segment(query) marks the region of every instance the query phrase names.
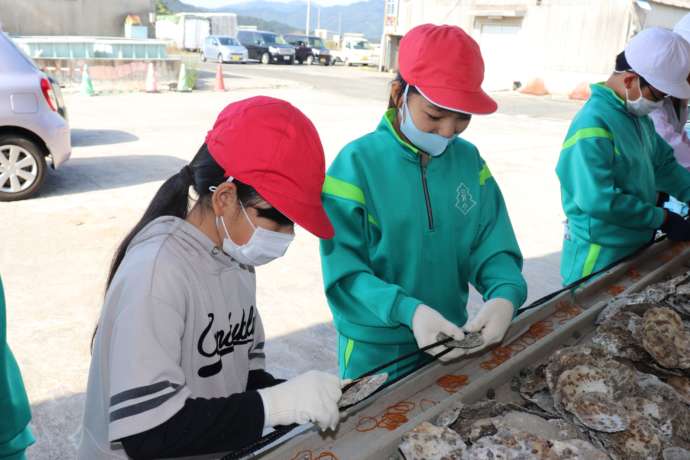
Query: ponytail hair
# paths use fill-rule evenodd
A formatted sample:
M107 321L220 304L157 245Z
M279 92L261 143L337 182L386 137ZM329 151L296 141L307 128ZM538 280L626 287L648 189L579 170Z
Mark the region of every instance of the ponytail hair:
M120 266L133 239L148 225L157 218L165 216L173 216L185 220L189 212L191 204L197 204L209 209L211 208L212 187L217 186L226 181L228 177L218 163L214 160L205 144L203 144L191 162L165 181L158 190L141 218L125 237L118 247L112 261L106 283L106 294ZM263 199L253 187L234 179L232 183L236 186L238 199L244 206L253 206ZM92 347L98 327L96 327L91 341ZM195 193L195 198L190 197L190 187Z

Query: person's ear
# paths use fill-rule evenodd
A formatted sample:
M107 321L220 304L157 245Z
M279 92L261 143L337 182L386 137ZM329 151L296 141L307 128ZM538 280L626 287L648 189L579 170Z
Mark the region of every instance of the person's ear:
M224 215L229 209L233 209L237 207L237 188L235 184L231 182L224 182L219 185L213 194L212 199L212 205L215 216Z
M633 87L633 83L637 77L638 76L630 72L627 72L624 77L623 81L625 88L629 90Z

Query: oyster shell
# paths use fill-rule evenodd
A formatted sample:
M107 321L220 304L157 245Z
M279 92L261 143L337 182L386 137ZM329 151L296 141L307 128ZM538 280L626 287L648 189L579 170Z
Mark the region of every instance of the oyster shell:
M467 450L467 460L504 459L527 459L550 460L606 460L608 456L596 448L589 442L579 439L549 441L543 437L522 431L501 428L494 435L481 438Z
M358 403L368 397L385 384L388 379L388 374L384 372L385 373L376 374L356 380L345 386L345 388L338 403L339 408L343 408L348 407Z
M601 433L600 438L607 448L608 453L617 459L626 460L637 460L656 459L661 455L662 449L662 441L656 428L650 420L643 416L631 416L627 430L614 433Z
M643 322L641 317L629 311L620 311L604 322L598 327L592 339L593 344L602 348L612 357L628 359L635 361L640 361L645 359L648 355L642 347L639 340L642 329Z
M403 436L399 449L405 460L458 460L462 459L465 452L466 446L460 436L454 431L446 427L438 427L428 422L424 422L417 427Z
M435 421L435 425L442 427L449 427L454 424L457 420L460 414L461 408L459 407L452 407L445 410L438 415Z
M690 368L690 338L678 313L668 307L648 309L644 316L642 334L642 343L645 349L654 359L657 363L666 368Z
M690 451L680 447L670 447L663 450L662 455L662 460L685 460L690 459Z
M679 396L686 404L690 405L690 377L671 376L667 379L666 383L674 389Z
M599 431L609 433L619 432L628 428L629 424L629 420L628 411L619 404L614 402L603 393L586 393L578 396L572 401L570 410L582 424L589 428Z

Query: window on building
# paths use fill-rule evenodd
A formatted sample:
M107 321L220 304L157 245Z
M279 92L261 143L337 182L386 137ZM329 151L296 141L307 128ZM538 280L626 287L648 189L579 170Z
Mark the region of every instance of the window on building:
M386 0L385 7L385 14L387 17L392 16L397 16L397 12L398 2L400 0Z

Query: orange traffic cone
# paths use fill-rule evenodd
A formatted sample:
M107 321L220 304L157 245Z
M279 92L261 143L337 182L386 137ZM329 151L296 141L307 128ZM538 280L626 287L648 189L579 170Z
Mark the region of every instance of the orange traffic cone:
M538 96L542 96L550 94L545 85L543 79L535 78L529 82L519 90L520 93L525 94Z
M222 66L220 63L217 65L217 69L215 81L214 90L223 92L226 91L224 83L224 82Z
M569 94L569 98L573 100L581 100L585 101L589 99L591 92L588 82L582 82L577 85L577 87Z
M158 92L157 81L155 70L153 63L149 63L148 66L145 87L145 91L149 93L154 93Z

